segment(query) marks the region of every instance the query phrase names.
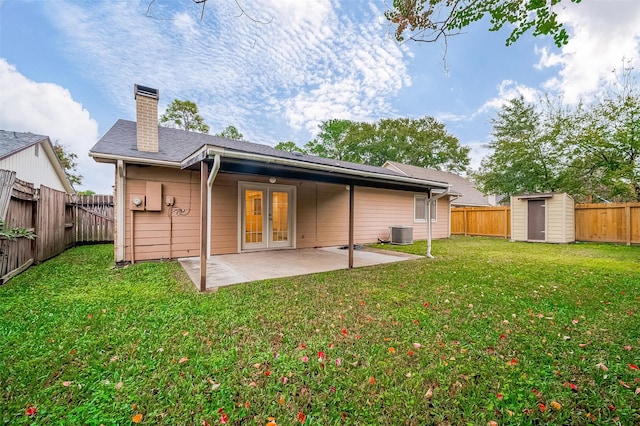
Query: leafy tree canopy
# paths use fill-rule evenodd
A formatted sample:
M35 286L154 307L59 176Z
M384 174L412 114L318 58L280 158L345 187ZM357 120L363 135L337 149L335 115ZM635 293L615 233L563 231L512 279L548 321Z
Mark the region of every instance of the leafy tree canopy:
M624 72L621 81L612 85L603 97L588 105L583 104L573 107L563 106L559 100L544 98L535 103L526 102L523 98L513 99L504 106L493 121L493 139L488 146L493 152L482 161L481 167L475 178L484 192L508 195L527 192L561 191L569 193L578 201L640 201L640 94L630 72Z
M209 133L209 127L205 122L203 117L199 115L197 106L193 101L174 99L160 118L160 124L169 127L177 128L189 131L193 131L201 133Z
M308 154L305 148L300 147L297 145L292 141L286 141L284 142L280 142L276 144L274 148L280 150L290 152L299 152L304 154Z
M77 173L77 163L74 161L77 159L77 155L69 150L69 147L61 144L56 140L53 145L56 155L64 171L72 186L80 185L82 182L82 175Z
M215 134L215 136L216 136L229 139L238 140L243 140L243 136L238 130L235 126L227 126L224 130L219 133Z
M459 34L461 29L488 16L491 24L490 31L497 31L506 26L512 29L505 43L510 45L526 32L532 30L534 36L549 35L553 37L555 44L560 47L568 42L568 36L565 30L557 20L557 15L553 8L563 0L401 0L393 0L392 7L385 12L385 17L396 27L395 36L398 41L403 41L407 38L420 42L434 42L441 38L446 38L452 35ZM578 3L582 0L564 0Z
M334 119L323 122L320 126L320 131L316 139L307 143L305 147L309 153L329 158L380 166L388 160L425 167L455 172L464 172L469 164L469 148L461 146L457 138L447 132L443 124L431 116L417 119L406 118L384 119L373 123Z

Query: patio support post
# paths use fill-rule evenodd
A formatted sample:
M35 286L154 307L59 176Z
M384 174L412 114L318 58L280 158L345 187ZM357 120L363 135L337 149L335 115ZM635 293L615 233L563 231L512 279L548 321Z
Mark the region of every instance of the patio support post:
M354 265L354 217L355 201L354 203L355 195L355 188L353 183L350 183L349 188L349 243L349 266L348 264L349 269L353 269Z
M200 292L206 292L206 278L207 270L206 272L207 254L207 236L209 232L207 224L207 208L208 188L207 184L208 176L208 165L205 161L201 161L200 192L201 201L200 210L200 220L201 218L200 230Z

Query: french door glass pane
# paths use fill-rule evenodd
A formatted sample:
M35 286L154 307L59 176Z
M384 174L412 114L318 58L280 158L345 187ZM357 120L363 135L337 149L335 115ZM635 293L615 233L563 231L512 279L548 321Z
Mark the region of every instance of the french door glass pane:
M289 196L288 192L272 191L272 242L283 242L288 241L289 237Z
M259 190L245 190L245 243L261 243L263 236L262 230L263 220L263 191Z

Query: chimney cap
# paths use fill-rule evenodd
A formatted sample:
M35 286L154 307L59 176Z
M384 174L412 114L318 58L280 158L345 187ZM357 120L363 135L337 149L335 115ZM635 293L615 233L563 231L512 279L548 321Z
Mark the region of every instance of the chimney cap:
M154 88L149 87L136 84L134 84L134 95L136 98L139 94L140 95L156 99L159 99L159 90Z

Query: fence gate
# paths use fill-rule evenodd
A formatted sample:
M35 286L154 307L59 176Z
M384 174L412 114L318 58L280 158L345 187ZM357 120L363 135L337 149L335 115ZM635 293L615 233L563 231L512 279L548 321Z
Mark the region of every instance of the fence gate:
M114 242L114 204L112 195L75 195L70 197L68 204L68 218L71 224L75 225L74 242L80 244L110 242Z

